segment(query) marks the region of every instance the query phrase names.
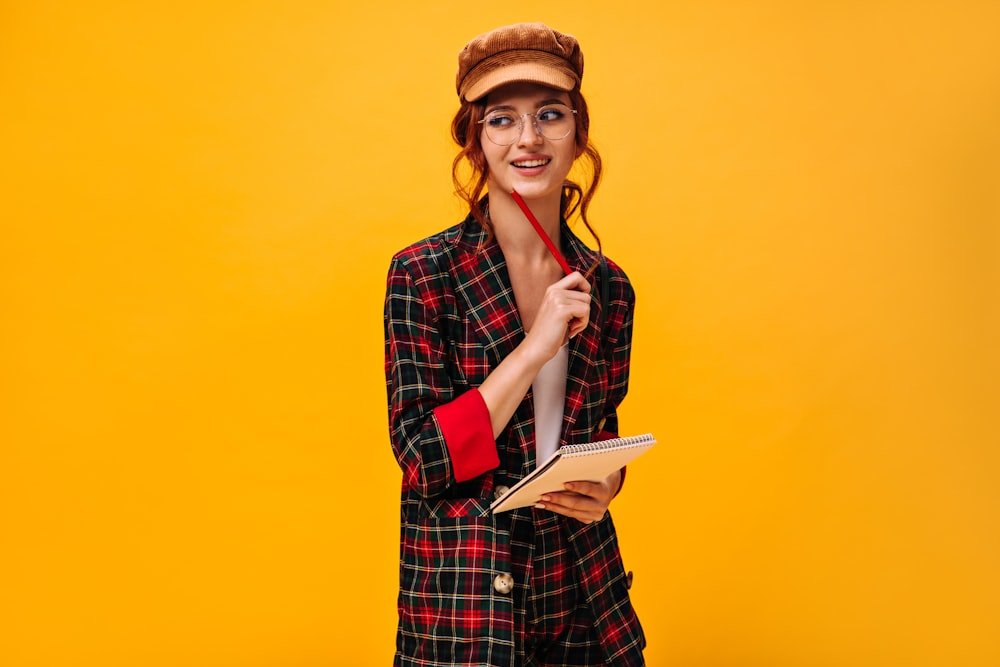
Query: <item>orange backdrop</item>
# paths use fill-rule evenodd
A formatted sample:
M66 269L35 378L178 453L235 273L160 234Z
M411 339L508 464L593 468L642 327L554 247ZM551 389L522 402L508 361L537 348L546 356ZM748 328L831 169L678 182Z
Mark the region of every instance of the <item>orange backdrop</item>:
M501 24L539 19L580 37L588 60L584 85L607 172L592 213L607 252L630 272L639 296L631 395L622 411L623 430L656 433L662 444L632 467L626 491L613 506L653 667L1000 665L1000 438L998 434L998 223L1000 219L1000 7L994 2L686 2L525 4L261 2L4 2L0 28L0 665L264 667L389 664L394 646L399 474L387 443L380 308L390 253L456 221L461 213L449 179L456 53L469 37Z

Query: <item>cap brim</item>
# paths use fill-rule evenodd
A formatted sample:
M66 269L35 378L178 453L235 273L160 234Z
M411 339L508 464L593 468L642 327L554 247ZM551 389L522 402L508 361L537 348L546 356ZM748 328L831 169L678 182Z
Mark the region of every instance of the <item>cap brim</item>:
M517 82L536 83L564 91L572 91L576 84L576 78L567 67L561 67L535 61L531 62L513 63L492 69L470 83L463 93L463 98L469 102L478 100L505 84Z

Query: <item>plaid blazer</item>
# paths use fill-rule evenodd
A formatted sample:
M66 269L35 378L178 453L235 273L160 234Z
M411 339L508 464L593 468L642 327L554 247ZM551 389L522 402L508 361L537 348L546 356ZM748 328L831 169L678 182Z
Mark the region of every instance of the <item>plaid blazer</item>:
M385 308L385 364L392 449L402 470L399 615L395 666L480 665L511 667L514 663L514 613L512 596L493 587L497 576L510 572L510 522L544 515L544 521L560 521L576 566L577 586L591 608L608 666L642 666L645 638L627 593L626 579L611 515L590 525L549 512L525 508L492 516L488 510L496 488L512 485L535 467L533 399L530 389L501 435L493 440L488 414L476 387L524 338L503 254L495 241L487 243L484 230L471 216L462 223L400 251L393 257L388 275ZM617 433L617 406L626 395L635 294L624 272L609 260L608 312L601 313L600 298L593 298L589 328L571 340L562 444L592 441L602 431ZM562 223L562 250L571 266L585 270L598 258Z

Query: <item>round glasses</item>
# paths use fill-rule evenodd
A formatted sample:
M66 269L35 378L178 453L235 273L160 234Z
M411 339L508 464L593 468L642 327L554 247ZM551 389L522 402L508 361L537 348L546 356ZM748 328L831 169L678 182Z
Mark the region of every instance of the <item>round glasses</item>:
M517 142L521 137L524 126L523 117L531 117L537 133L549 140L561 140L570 134L575 124L574 115L578 112L563 104L550 104L542 107L534 113L519 114L509 109L497 109L490 112L478 123L482 124L490 141L501 146L508 146Z

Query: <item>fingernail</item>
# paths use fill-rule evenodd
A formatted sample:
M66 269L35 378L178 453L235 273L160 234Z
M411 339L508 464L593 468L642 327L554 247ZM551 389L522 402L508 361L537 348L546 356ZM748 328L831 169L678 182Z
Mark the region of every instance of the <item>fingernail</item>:
M565 483L564 485L567 490L573 490L575 489L575 485L572 483Z
M543 495L542 497L541 495L541 501L546 501L546 502L551 500L551 497L547 495Z
M546 507L544 504L540 503L536 503L534 506L534 508L541 509L545 509Z

